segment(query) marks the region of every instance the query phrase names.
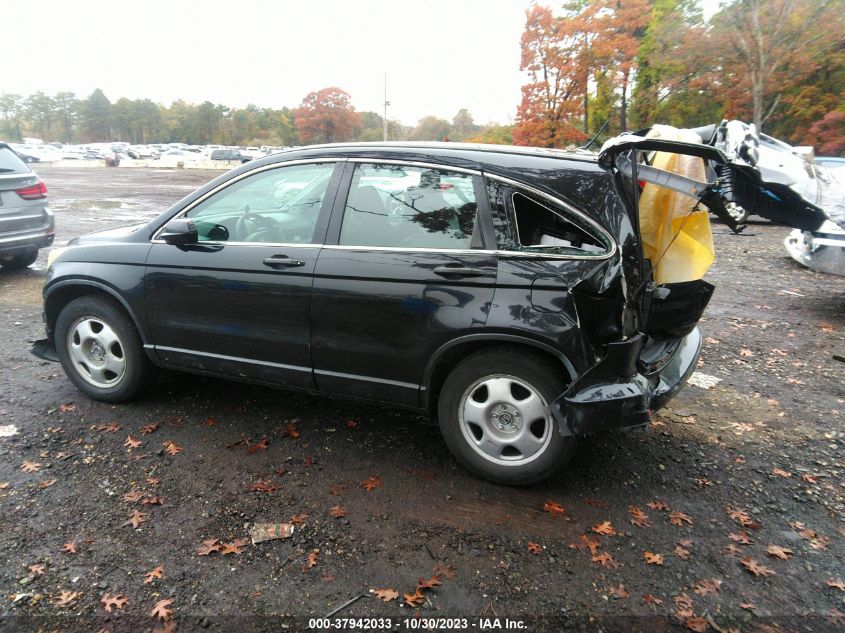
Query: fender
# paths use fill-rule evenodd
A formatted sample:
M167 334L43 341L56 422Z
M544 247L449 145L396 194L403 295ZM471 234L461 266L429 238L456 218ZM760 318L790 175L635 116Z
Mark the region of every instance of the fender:
M550 345L528 337L518 335L490 332L460 336L451 340L439 347L431 356L426 366L420 390L420 397L424 398L429 389L430 381L435 367L444 353L457 346L468 343L479 342L499 342L517 345L527 345L551 354L560 360L567 372L573 380L579 375L574 366L564 353Z
M52 283L44 289L43 293L45 306L51 296L57 289L74 286L84 286L91 287L104 292L114 299L120 304L130 317L140 336L145 349L149 339L148 335L143 324L139 319L123 295L115 288L98 280L81 277L72 277L63 279ZM52 330L49 335L52 337Z

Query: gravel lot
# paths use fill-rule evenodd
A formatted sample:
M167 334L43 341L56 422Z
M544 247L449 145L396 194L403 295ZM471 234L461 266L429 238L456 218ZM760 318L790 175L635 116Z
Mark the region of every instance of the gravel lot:
M18 433L0 440L0 631L282 630L308 630L310 618L326 616L352 599L334 618L390 618L394 630L446 630L448 624L483 631L517 620L529 631L717 630L766 631L831 631L845 628L845 365L833 356L845 357L845 280L804 269L788 259L780 242L789 230L757 222L739 237L714 224L718 260L708 278L718 286L701 326L706 342L698 372L719 381L710 388L690 385L644 430L585 438L571 467L556 481L528 489L507 489L477 479L456 466L435 428L408 412L299 395L187 375L165 374L147 397L118 407L88 400L74 389L59 367L29 355L30 343L43 335L39 306L46 250L32 269L0 276L0 427L15 425ZM220 172L132 169L43 169L38 170L49 187L60 242L85 232L155 215ZM292 538L238 546L255 523L297 522ZM160 624L150 613L162 599L172 611L172 620ZM372 591L396 589L399 598L383 603ZM422 584L418 607L402 604ZM196 552L208 539L218 539L207 556ZM164 449L169 441L182 449L174 455ZM427 618L459 618L456 622L432 622ZM127 436L142 443L127 449Z

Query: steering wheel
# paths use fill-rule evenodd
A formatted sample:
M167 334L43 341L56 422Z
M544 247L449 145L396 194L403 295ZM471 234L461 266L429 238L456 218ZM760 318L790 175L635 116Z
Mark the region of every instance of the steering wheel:
M251 212L249 205L245 205L242 215L238 217L235 228L237 239L241 241L248 241L246 238L266 225L265 218L259 214Z

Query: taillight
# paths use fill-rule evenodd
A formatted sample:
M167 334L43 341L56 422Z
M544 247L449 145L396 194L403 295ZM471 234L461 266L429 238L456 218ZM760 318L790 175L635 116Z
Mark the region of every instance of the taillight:
M23 188L14 191L24 200L37 200L47 198L47 188L43 181L39 180L36 184Z

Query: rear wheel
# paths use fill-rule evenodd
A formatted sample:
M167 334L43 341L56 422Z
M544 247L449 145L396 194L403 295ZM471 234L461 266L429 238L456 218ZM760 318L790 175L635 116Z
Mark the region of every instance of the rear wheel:
M564 391L565 383L560 371L551 363L519 350L491 350L474 354L458 364L448 377L441 392L438 405L438 414L441 430L448 446L457 459L469 469L490 480L507 485L526 485L549 478L567 464L575 449L577 441L572 437L562 437L550 412L550 403Z
M0 260L4 268L15 270L25 268L34 263L38 255L38 251L34 249L33 250L11 256L7 259Z
M55 347L65 372L78 389L92 398L110 402L119 402L131 399L143 388L150 371L150 364L144 353L139 335L130 319L123 309L110 300L97 296L83 296L68 303L62 310L57 320L55 330Z

